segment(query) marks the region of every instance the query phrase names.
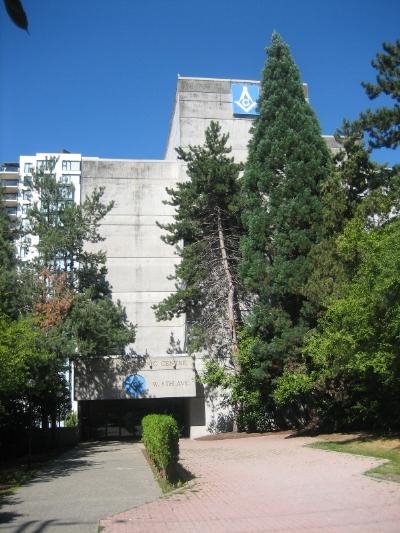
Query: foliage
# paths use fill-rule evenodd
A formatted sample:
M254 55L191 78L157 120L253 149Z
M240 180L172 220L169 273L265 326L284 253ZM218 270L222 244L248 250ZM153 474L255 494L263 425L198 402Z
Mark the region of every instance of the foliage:
M22 4L20 0L4 0L4 4L6 8L8 14L11 20L20 28L28 31L28 20Z
M311 247L309 258L312 268L304 288L304 295L323 311L331 297L340 295L342 289L353 275L353 265L349 263L345 264L338 254L336 240L350 219L357 217L365 220L367 225L372 227L386 223L399 211L399 193L400 179L396 171L373 162L364 146L359 132L346 120L336 137L343 148L334 157L334 166L322 187L323 220L324 238Z
M159 226L168 232L162 239L167 243L177 246L177 252L181 259L175 270L176 291L155 307L157 318L162 321L185 313L189 328L189 351L196 351L205 348L210 355L225 361L227 365L237 369L237 327L241 320L239 305L239 289L237 280L238 240L240 225L236 206L239 191L238 176L241 167L229 155L232 149L227 146L228 135L222 134L218 123L211 122L205 133L205 145L177 149L178 156L187 164L188 181L177 184L176 189L167 189L170 198L167 203L176 209L174 222Z
M253 338L250 348L252 363L249 367L250 376L255 378L262 404L272 409L271 394L274 379L281 374L285 362L298 359L305 334L316 322L316 310L305 294L305 286L312 271L312 264L308 256L313 245L323 238L323 216L322 189L331 168L330 156L313 111L305 99L298 69L294 63L287 46L278 34L273 34L272 43L268 50L268 59L263 73L259 105L259 115L255 120L249 145L249 153L242 182L243 220L246 231L241 243L242 255L241 272L246 287L255 297L255 302L246 323L245 335Z
M77 427L78 423L77 413L73 411L71 411L67 413L67 414L64 421L64 427Z
M16 427L47 426L50 420L53 426L60 417L64 417L70 406L70 396L66 379L70 360L79 354L87 356L123 353L126 345L134 340L135 334L133 326L127 322L125 311L117 301L115 305L111 299L111 289L106 279L105 257L103 252L88 252L88 243L97 243L102 239L98 231L101 219L112 207L112 203L106 205L102 203L103 190L96 190L79 205L71 202L71 185L56 180L54 173L55 159L47 161L46 167L33 174L33 185L38 194L38 201L28 212L28 226L24 228L25 235L35 234L39 239L35 259L19 264L17 274L14 248L12 241L15 233L0 202L0 310L15 320L1 317L0 364L2 379L0 386L0 423L5 434L11 435Z
M47 160L47 167L35 172L33 176L33 185L38 194L39 200L28 212L29 226L26 231L39 237L37 248L37 256L30 265L26 265L23 274L30 281L26 285L31 288L31 307L39 317L41 328L55 327L55 341L60 338L68 339L64 346L64 357L71 357L77 354L84 355L101 355L123 353L127 344L134 341L135 335L134 327L127 321L126 314L118 301L115 305L111 299L111 289L106 279L105 256L103 252L92 252L88 250L88 243L97 243L103 240L99 232L100 221L113 208L113 202L105 204L101 201L105 189L97 189L80 204L69 201L71 185L56 180L54 173L55 159Z
M315 266L305 291L324 308L317 330L309 333L303 352L303 360L285 371L278 383L273 395L280 405L292 406L304 402L308 405L312 423L326 428L367 427L398 427L400 368L398 347L399 327L399 251L400 177L397 165L392 169L378 165L371 161L363 143L365 133L370 149L383 146L395 148L398 144L399 105L399 41L392 45L384 44L385 54L379 54L372 65L378 70L377 85L363 84L371 98L385 93L396 101L393 109L383 108L361 114L359 120L352 123L345 121L338 137L344 148L335 159L335 168L324 188L324 221L327 237L313 248L310 255Z
M12 320L1 315L0 320L0 373L2 377L0 384L0 425L5 436L7 427L17 428L18 426L25 427L30 423L34 425L39 418L43 420L49 415L55 416L57 410L61 413L68 401L63 374L63 362L58 359L49 347L47 335L38 327L37 320L31 317L22 317L17 320Z
M71 337L75 340L77 352L82 356L96 356L117 355L125 352L126 345L134 341L135 337L135 329L133 325L128 323L125 310L121 305L119 301L115 303L108 297L104 298L94 299L90 290L88 288L84 293L78 294L75 298L74 304L65 322L65 328Z
M47 359L49 354L41 352L40 345L40 331L31 318L22 318L16 321L13 321L3 315L0 318L0 368L1 380L0 384L1 396L11 395L15 395L20 391L22 395L26 394L26 384L28 380L33 361Z
M38 272L47 269L52 273L64 273L66 277L66 285L72 290L80 292L93 285L99 290L99 296L104 296L110 294L110 289L104 282L104 277L106 272L104 268L105 258L103 252L93 253L86 250L87 243L96 243L104 240L98 232L101 219L113 208L113 202L104 205L101 200L105 189L97 189L80 204L70 201L68 198L73 186L56 180L54 173L55 159L47 160L47 167L33 173L33 186L38 194L39 201L28 211L28 217L29 225L26 229L26 233L38 236L39 240L37 247L38 256L35 260Z
M383 43L383 53L378 53L371 64L377 70L376 83L374 84L366 82L362 84L371 100L383 95L389 97L394 100L394 104L393 108L386 107L381 107L375 110L367 110L361 114L357 123L367 134L370 148L379 148L383 147L396 149L400 144L400 45L399 39L392 43L387 42Z
M309 336L304 349L304 363L298 369L285 373L278 381L275 398L280 403L297 402L300 393L309 393L309 400L321 424L344 427L354 426L395 427L400 424L400 417L395 415L400 412L400 360L398 346L400 331L400 220L395 220L381 227L370 230L364 228L361 220L353 219L347 225L338 242L338 249L344 261L356 265L354 275L344 289L341 297L333 298L317 330ZM298 384L306 384L303 390Z
M178 426L174 418L168 415L149 414L142 419L142 439L147 452L150 458L161 473L167 478L178 462L179 456L179 433Z
M16 228L10 218L2 201L2 192L0 186L0 314L4 314L16 318L18 315L18 307L19 303L18 298L17 265L14 242L16 235Z

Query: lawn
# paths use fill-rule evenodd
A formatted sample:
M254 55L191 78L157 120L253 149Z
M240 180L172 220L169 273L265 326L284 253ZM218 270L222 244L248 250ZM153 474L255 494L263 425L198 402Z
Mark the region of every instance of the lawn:
M316 448L359 455L373 457L386 460L388 461L384 464L367 471L366 474L373 477L398 482L400 482L400 438L397 436L379 436L368 435L353 437L345 440L335 441L323 441L312 444L311 446Z

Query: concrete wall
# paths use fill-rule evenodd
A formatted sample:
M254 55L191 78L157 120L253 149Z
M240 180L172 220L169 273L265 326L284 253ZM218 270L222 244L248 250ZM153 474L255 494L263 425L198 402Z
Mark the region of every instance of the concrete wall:
M173 158L173 149L179 145L186 146L190 144L202 144L204 140L204 133L211 120L219 120L224 133L229 133L230 137L229 143L232 147L234 156L237 161L245 161L247 154L247 146L249 138L249 130L253 119L245 117L234 117L232 111L231 82L236 80L202 79L187 78L178 78L177 94L174 107L172 124L167 144L166 159ZM176 123L179 123L179 132L176 131Z
M105 250L107 257L108 277L113 289L113 298L120 301L126 308L128 317L131 322L138 325L136 340L132 348L139 354L162 355L171 347L171 335L184 350L184 317L166 322L157 322L151 307L174 291L174 282L167 279L173 272L177 259L174 248L163 243L160 238L163 232L155 222L165 223L172 220L173 208L163 204L163 200L168 199L164 188L173 186L179 178L179 163L158 161L110 160L94 158L83 158L82 165L82 197L88 194L96 187L105 187L104 202L114 200L115 206L105 218L101 226L101 233L106 240L90 247L93 250Z
M94 250L103 249L107 256L108 277L113 289L113 297L125 306L129 320L137 325L137 338L132 348L139 354L164 357L171 345L171 339L184 353L185 322L183 317L167 322L156 322L152 307L174 291L174 282L167 279L173 272L178 259L173 248L163 243L160 238L163 232L155 222L166 223L172 220L174 210L162 201L167 199L166 188L186 179L185 165L177 159L175 147L202 144L204 140L204 133L211 120L219 120L224 133L229 133L233 156L238 161L246 161L250 127L254 119L248 116L237 117L233 115L231 89L231 82L246 82L246 80L232 80L179 78L164 161L112 160L93 158L82 158L82 198L96 187L105 187L104 201L115 200L115 206L102 223L101 232L105 241L90 247ZM198 385L195 398L187 399L192 438L204 434L209 430L218 431L230 428L233 414L223 406L223 397L217 392L205 391ZM197 373L202 373L203 359L199 353L195 365ZM331 136L327 140L331 150L335 150L335 140ZM305 97L309 98L306 84L304 85Z
M233 116L231 88L232 83L259 83L258 81L250 80L186 78L178 78L177 85L177 90L166 152L166 159L176 159L175 147L200 144L204 143L204 133L211 120L216 120L221 124L223 132L230 134L228 143L232 148L232 154L237 162L247 160L247 148L250 137L249 131L255 116ZM331 150L336 151L338 147L336 142L332 136L324 136ZM303 84L305 98L308 102L308 84Z

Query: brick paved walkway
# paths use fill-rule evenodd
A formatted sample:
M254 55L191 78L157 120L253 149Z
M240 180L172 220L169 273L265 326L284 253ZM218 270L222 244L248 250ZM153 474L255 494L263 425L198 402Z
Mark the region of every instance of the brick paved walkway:
M317 439L307 438L285 438L287 434L279 434L233 440L209 441L182 441L181 446L181 462L198 477L194 487L183 492L143 505L101 521L105 533L162 532L192 533L241 532L245 533L274 531L303 532L400 532L400 484L384 481L378 481L362 475L364 471L378 464L377 460L340 453L323 451L303 446Z

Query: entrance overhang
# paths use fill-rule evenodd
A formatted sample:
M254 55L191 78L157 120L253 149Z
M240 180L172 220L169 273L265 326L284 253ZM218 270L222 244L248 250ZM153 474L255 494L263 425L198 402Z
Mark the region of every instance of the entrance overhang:
M187 356L149 357L115 356L108 357L88 358L77 358L74 363L74 399L78 401L95 400L139 399L150 398L165 398L196 397L196 377L193 357Z

